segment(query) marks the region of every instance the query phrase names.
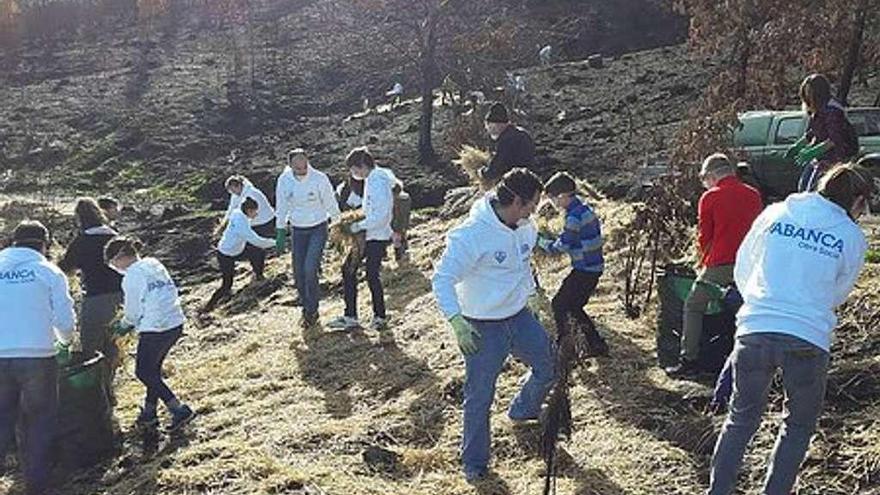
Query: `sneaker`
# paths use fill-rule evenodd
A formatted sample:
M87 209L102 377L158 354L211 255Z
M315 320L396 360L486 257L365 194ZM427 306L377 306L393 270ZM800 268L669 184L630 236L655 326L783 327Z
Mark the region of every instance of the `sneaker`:
M371 322L370 329L376 331L382 331L387 329L388 323L387 319L385 318L374 317Z
M300 324L303 329L308 329L315 326L319 322L319 317L318 313L311 314L307 313L303 313L301 317Z
M172 419L168 429L169 433L178 430L187 424L197 415L188 405L184 404L172 412Z
M701 372L696 363L682 358L678 365L666 368L665 371L669 377L682 379L685 378L692 378L698 376Z
M467 469L466 467L465 472L465 480L469 483L473 484L485 479L487 475L487 471L484 469Z
M609 353L609 348L606 342L600 337L598 339L588 343L588 349L585 357L608 357Z
M329 322L327 326L332 329L336 329L351 330L355 329L360 328L360 324L358 319L345 316L341 316Z
M137 427L144 428L154 428L158 426L159 422L157 414L154 408L151 412L141 407L141 411L137 417L135 423Z

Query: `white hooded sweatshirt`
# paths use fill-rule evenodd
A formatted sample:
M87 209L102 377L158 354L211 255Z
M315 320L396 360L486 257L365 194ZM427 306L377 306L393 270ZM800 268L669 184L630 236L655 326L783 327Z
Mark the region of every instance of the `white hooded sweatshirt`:
M484 320L501 320L514 316L526 307L529 297L534 293L535 287L530 261L531 254L537 241L537 228L531 220L523 220L515 231L502 223L492 207L493 196L488 195L476 203L467 220L449 232L447 236L447 245L433 276L432 283L434 295L441 311L447 319L459 314L471 319Z
M737 335L757 333L783 333L805 340L826 351L830 350L832 332L838 320L833 310L846 300L858 277L863 264L867 243L861 229L847 214L845 210L817 193L792 194L783 202L769 206L755 221L737 253L734 275L736 283L743 296L744 303L737 315Z
M225 229L218 244L217 248L220 253L226 256L235 257L241 254L248 243L260 248L267 249L275 245L275 240L266 238L260 236L254 231L249 222L250 219L241 211L235 211L229 218Z
M338 217L340 212L332 184L326 174L313 168L309 164L305 178L297 178L290 167L286 167L278 179L276 185L276 201L277 209L276 228L286 228L288 224L296 228L311 228Z
M393 217L394 197L393 188L400 183L391 169L375 166L365 180L363 204L365 219L359 223L360 230L366 230L366 241L389 241L392 237L393 231L391 226Z
M229 219L232 214L237 211L241 211L241 203L247 198L251 198L257 203L258 207L257 215L253 220L249 220L250 224L254 226L258 226L263 225L271 221L275 216L275 212L264 193L258 188L252 184L249 180L244 179L242 191L240 195L231 194L228 207L223 219Z
M4 322L0 326L0 358L42 358L55 356L54 344L56 339L68 344L75 325L75 316L66 276L40 253L30 248L20 247L11 247L0 251L0 318Z
M174 329L182 325L186 321L181 306L177 287L164 266L156 258L143 258L130 265L126 271L122 283L122 287L124 294L124 321L134 326L139 333L152 332L161 332Z

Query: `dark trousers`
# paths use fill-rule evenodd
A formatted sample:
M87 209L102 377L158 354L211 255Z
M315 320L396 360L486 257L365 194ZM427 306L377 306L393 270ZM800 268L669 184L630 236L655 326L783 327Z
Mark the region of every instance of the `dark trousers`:
M137 349L136 368L135 372L137 377L147 388L145 402L145 406L155 407L160 399L166 404L175 399L175 395L164 382L161 371L162 365L169 351L181 336L183 327L180 326L171 330L160 332L144 332L139 334L139 340Z
M248 260L252 267L254 274L257 278L262 278L265 264L265 250L259 248L248 243L243 252L237 256L233 257L217 252L217 259L222 278L222 286L215 291L210 300L209 305L216 303L222 298L230 294L233 285L235 269L235 265L237 261Z
M559 337L570 334L572 319L580 327L586 331L586 335L589 344L594 345L602 340L595 328L592 321L583 309L596 289L601 272L587 272L572 270L564 280L560 288L553 298L551 303Z
M16 424L19 419L23 437L19 452L19 458L23 466L24 476L29 494L42 494L48 486L51 463L51 444L53 440L58 403L57 375L57 365L54 358L0 358L0 455L5 454L14 443Z
M381 275L382 262L386 254L389 241L366 241L362 259L350 265L351 269L343 271L343 279L345 306L345 316L357 319L357 273L361 261L365 259L367 281L371 294L374 317L386 319L386 313Z

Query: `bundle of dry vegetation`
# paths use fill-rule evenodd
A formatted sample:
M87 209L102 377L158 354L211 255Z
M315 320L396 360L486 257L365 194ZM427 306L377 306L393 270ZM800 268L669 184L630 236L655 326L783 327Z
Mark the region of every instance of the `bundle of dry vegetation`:
M480 184L482 180L479 175L479 170L487 165L490 160L490 153L482 149L466 144L462 146L458 157L452 161L457 166L470 178L472 183L476 184Z
M343 212L338 221L331 225L328 238L331 244L337 247L340 253L344 253L353 247L363 244L365 241L365 237L362 232L355 234L351 232L352 225L365 219L364 214L361 209Z

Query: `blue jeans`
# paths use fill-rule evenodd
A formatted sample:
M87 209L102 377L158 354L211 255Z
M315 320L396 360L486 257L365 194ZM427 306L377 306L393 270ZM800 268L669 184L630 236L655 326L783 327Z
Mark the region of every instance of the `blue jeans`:
M140 333L138 342L135 375L146 387L145 407L155 408L160 398L166 405L176 398L174 394L163 380L161 368L168 353L173 346L182 335L182 326L162 332L146 332Z
M785 395L785 413L770 460L763 493L767 495L787 495L791 493L800 465L804 458L823 406L829 357L827 352L801 339L784 334L762 333L738 337L731 358L733 377L733 395L730 409L714 451L711 468L709 495L727 495L733 492L737 476L746 447L759 426L766 405L769 386L777 370L781 368Z
M24 468L24 476L28 489L28 493L42 493L48 486L51 463L51 446L54 435L58 403L57 376L57 365L54 358L0 358L0 455L5 454L14 443L16 422L20 419L23 436L23 444L19 450L19 458Z
M513 419L538 418L544 400L552 385L555 377L555 360L549 336L530 310L524 309L512 317L498 321L469 320L482 336L478 339L479 349L475 354L465 356L466 372L464 388L464 427L462 449L462 462L466 471L485 471L489 462L491 437L490 422L490 411L495 393L496 381L507 358L511 354L532 368L524 379L524 384L510 405L507 415Z
M319 271L325 247L328 237L328 227L326 221L316 226L307 228L292 228L292 259L295 282L300 298L302 307L305 314L312 315L317 314L320 296L319 291Z

